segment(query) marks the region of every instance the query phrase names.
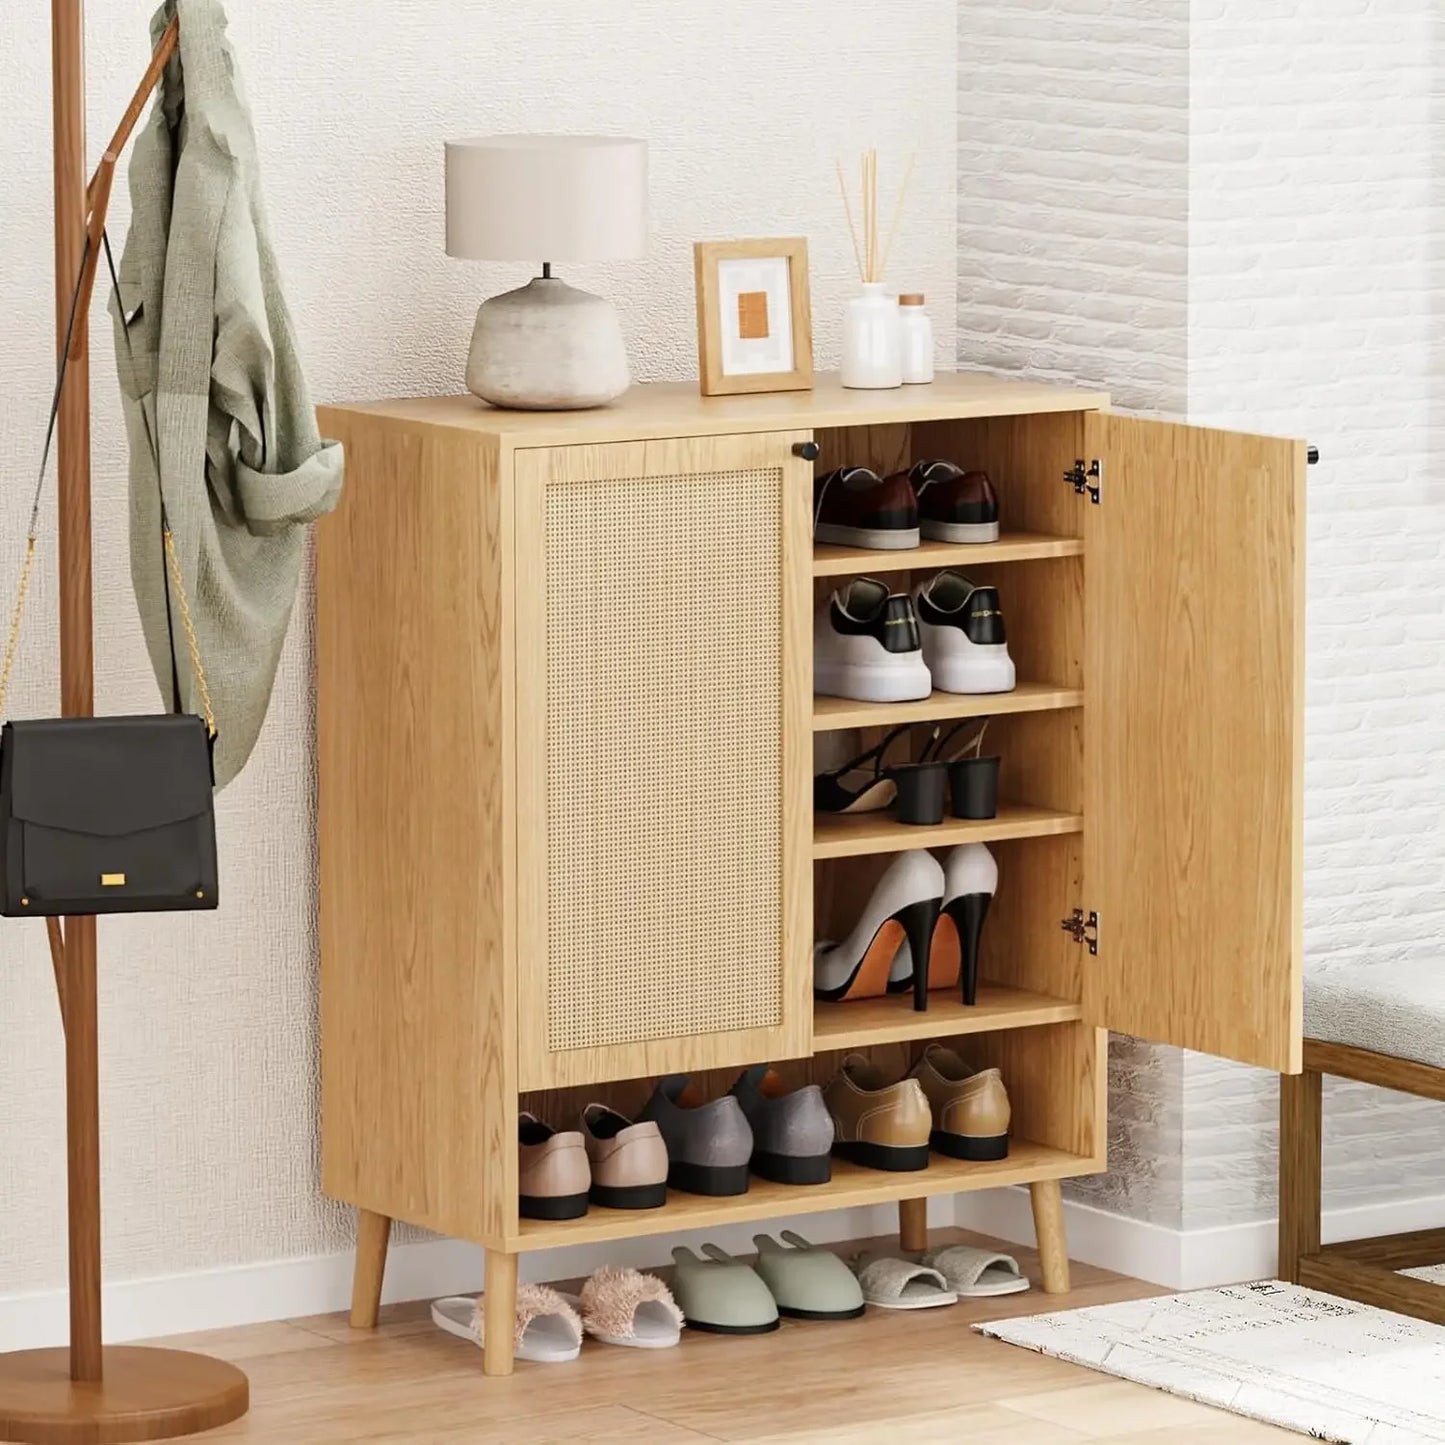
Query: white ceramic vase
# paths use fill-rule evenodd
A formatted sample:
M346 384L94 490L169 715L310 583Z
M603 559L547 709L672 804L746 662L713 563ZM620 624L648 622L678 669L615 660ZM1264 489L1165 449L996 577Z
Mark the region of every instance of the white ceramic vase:
M845 313L841 375L843 387L862 389L884 389L900 387L903 383L901 324L897 299L885 292L883 283L872 282L863 284L862 294L849 302Z

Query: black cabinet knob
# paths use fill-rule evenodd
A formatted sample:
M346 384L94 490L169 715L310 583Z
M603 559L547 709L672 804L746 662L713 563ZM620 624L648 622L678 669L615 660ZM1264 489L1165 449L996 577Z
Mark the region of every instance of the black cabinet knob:
M1307 452L1307 465L1314 465L1319 462L1320 454L1317 446L1309 445Z
M792 451L794 455L806 461L812 462L816 460L820 454L819 444L815 441L805 441L793 444Z

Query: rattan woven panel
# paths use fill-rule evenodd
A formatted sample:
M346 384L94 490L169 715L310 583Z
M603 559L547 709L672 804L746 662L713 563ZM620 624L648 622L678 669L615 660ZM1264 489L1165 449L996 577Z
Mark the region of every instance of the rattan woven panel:
M550 484L544 501L547 628L548 1047L552 1052L778 1025L781 1021L781 807L780 470L761 469L630 480Z

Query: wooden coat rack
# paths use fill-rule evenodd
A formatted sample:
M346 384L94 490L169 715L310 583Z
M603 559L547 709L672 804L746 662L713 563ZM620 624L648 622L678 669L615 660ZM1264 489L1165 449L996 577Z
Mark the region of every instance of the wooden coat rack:
M186 1352L102 1344L101 1241L96 922L92 916L46 921L64 1029L67 1113L70 1346L0 1354L0 1440L80 1445L173 1438L222 1425L245 1413L250 1399L247 1377L230 1364ZM52 0L55 257L58 348L64 341L77 274L82 278L58 420L58 450L61 703L64 716L86 716L93 712L93 653L88 305L92 296L104 224L118 160L179 42L178 21L170 23L93 176L86 179L83 0Z

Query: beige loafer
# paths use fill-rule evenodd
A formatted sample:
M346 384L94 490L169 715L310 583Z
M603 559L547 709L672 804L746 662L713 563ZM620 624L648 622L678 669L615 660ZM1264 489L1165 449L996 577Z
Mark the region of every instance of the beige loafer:
M519 1116L519 1212L522 1218L561 1220L580 1217L587 1212L591 1173L582 1133L573 1131L559 1133L528 1112Z
M593 1204L616 1209L643 1209L661 1207L666 1201L669 1158L657 1124L650 1121L636 1123L601 1103L591 1103L583 1110L581 1126L591 1173L590 1198Z

